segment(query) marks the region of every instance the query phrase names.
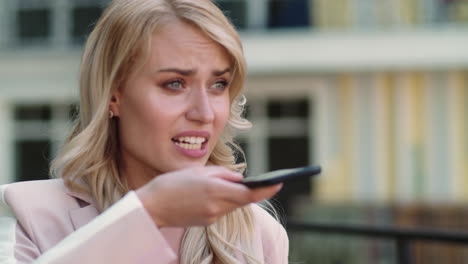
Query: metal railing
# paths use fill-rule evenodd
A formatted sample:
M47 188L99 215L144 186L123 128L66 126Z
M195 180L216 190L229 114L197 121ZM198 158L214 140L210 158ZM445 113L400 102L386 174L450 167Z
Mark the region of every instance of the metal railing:
M468 232L464 231L444 230L428 228L415 228L387 226L366 226L362 225L338 224L312 223L304 223L293 221L288 221L287 228L290 232L302 231L318 233L323 233L365 237L372 238L390 239L396 241L397 258L398 264L412 264L414 261L411 251L411 244L415 241L428 241L449 243L462 244L468 245Z

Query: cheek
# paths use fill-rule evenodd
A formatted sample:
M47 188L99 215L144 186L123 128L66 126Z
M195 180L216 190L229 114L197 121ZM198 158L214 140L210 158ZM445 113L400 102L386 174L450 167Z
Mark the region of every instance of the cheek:
M169 121L170 122L170 116L171 112L165 111L160 111L163 109L171 109L164 100L160 100L160 98L149 93L141 93L141 95L127 98L122 107L121 120L122 129L127 137L142 138L140 137L150 138L154 136L156 130L158 133L162 128L167 127Z
M222 130L227 123L228 120L230 115L230 105L229 98L223 98L217 102L217 125L216 123L217 129L218 129Z
M152 112L151 105L149 102L147 102L148 99L144 97L140 98L128 98L122 105L122 110L121 116L122 122L128 125L131 124L131 127L139 126L143 126L147 125L150 117L149 113Z

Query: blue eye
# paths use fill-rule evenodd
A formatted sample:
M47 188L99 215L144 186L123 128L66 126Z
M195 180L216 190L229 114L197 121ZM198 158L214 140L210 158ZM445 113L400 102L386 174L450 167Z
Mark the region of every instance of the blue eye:
M220 91L224 91L228 86L228 82L223 80L224 81L217 81L212 87L212 89L218 90Z
M184 88L183 85L183 81L181 80L175 80L167 82L162 85L166 88L173 90L182 90Z

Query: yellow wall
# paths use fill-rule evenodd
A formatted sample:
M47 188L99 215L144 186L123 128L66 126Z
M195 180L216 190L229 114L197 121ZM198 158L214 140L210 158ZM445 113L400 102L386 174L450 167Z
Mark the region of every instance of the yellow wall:
M374 148L377 166L375 170L376 184L375 201L389 202L393 201L422 202L437 199L448 202L468 202L468 74L462 71L452 71L450 72L412 72L374 73L370 74L377 92L373 98L376 102L372 102L369 117L375 117L375 135L369 139ZM336 153L323 158L324 165L324 176L317 183L314 194L319 200L336 201L359 200L359 192L366 183L359 183L356 166L364 166L354 162L360 153L357 133L362 133L362 128L358 128L356 120L362 118L356 110L359 85L357 73L344 73L334 76L333 87L327 86L322 89L336 89L335 98L337 109L335 119L327 122L337 122L333 127L339 130L337 139L327 139L337 141L338 147ZM432 142L431 139L439 136L431 131L437 128L450 138L438 138L438 142ZM440 169L448 166L448 171L442 175L430 170L435 167ZM448 162L437 164L440 155L447 157ZM442 101L449 108L433 105ZM442 98L433 98L442 93ZM433 83L435 79L444 83ZM436 123L442 118L443 124ZM438 187L440 182L446 185ZM328 135L322 135L326 140ZM449 146L445 146L446 141Z
M466 73L459 71L449 73L449 80L447 89L449 90L451 104L449 109L452 128L450 135L453 154L452 166L454 167L454 196L456 200L463 201L468 201L468 130L468 85L466 75Z

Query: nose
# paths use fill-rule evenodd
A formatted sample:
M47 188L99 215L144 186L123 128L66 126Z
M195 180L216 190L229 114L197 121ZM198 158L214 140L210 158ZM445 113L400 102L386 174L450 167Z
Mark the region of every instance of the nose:
M190 100L189 108L186 114L187 119L193 121L201 123L209 123L213 122L215 116L211 102L210 98L205 89L194 89L190 96L189 100Z

